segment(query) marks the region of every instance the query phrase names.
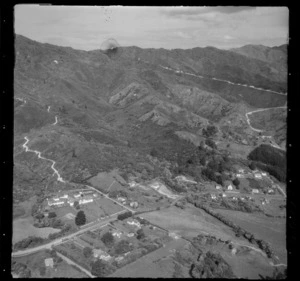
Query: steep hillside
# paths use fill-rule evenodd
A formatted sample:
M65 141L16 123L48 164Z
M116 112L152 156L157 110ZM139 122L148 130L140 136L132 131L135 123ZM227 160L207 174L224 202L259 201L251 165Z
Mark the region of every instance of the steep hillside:
M220 141L231 140L229 136L234 130L236 142L249 137L249 142L255 135L247 125L245 114L249 109L283 106L287 96L281 93L286 91L286 82L280 74L274 72L268 63L229 51L220 50L215 48L196 48L189 50L142 49L135 47L118 48L112 52L105 52L100 50L86 51L40 43L18 35L15 39L15 51L16 55L14 79L15 99L15 155L15 200L22 200L24 196L29 197L36 187L44 184L47 179L49 190L59 188L52 175L50 165L24 151L25 136L29 139L28 146L42 152L43 156L56 161L64 179L71 181L84 182L101 171L108 171L116 167L123 173L133 173L139 170L138 163L149 163L148 155L154 148L158 150L161 158L176 161L182 152L195 150L203 138L202 130L213 123L218 129L216 136ZM30 178L24 176L30 170ZM231 122L232 126L226 127L227 122Z
M275 73L279 76L285 81L287 78L286 74L287 72L287 44L279 46L273 47L268 47L261 45L246 45L240 48L230 49L234 52L245 56L249 58L253 58L267 63L271 66L272 72Z

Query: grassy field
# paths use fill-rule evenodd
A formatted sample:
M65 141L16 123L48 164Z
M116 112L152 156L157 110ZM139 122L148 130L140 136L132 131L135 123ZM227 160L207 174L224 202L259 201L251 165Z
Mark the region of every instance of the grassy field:
M186 205L189 206L184 210L175 207L171 207L167 209L143 214L143 218L144 218L155 224L174 232L180 235L190 237L195 236L201 233L208 234L212 234L224 239L225 240L232 239L238 239L233 237L234 235L232 230L218 220L207 214L203 211L190 205Z
M276 255L280 258L280 262L286 263L287 259L286 244L286 220L279 218L273 218L267 217L261 214L255 213L247 213L235 211L227 210L218 210L219 214L220 213L246 230L254 234L258 238L262 239L270 243Z
M187 242L181 238L177 240L173 240L165 245L165 246L140 258L136 261L120 269L113 273L110 277L131 277L135 278L139 277L150 278L167 277L171 277L173 270L173 266L161 266L161 262L156 262L167 257L172 254L172 250L181 248L185 246Z
M63 261L56 267L58 268L54 269L50 269L47 274L46 277L53 278L88 278L88 276L75 266L69 265L67 262Z
M45 238L47 238L50 233L55 233L60 231L60 229L55 229L50 227L38 228L34 227L33 224L33 219L32 217L29 217L25 218L20 218L13 221L13 243L15 243L30 236L35 236Z

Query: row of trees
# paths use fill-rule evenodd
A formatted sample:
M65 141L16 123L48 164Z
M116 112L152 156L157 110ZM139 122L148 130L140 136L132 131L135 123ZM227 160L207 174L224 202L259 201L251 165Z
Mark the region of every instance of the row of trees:
M249 153L248 159L254 161L248 166L253 170L258 168L267 172L282 182L285 182L286 178L286 157L284 153L278 149L268 145L262 144Z

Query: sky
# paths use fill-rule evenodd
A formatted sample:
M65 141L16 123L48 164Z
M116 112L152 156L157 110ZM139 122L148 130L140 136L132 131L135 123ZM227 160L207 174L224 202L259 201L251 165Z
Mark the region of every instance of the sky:
M63 46L68 46L75 49L88 50L100 49L102 44L106 39L113 38L122 46L137 46L143 48L187 49L197 47L213 46L217 48L224 49L239 47L249 44L271 46L277 46L288 43L288 30L289 12L287 7L252 7L238 6L234 7L226 6L200 7L160 7L92 6L62 6L40 5L16 5L14 14L15 20L15 33L40 42Z

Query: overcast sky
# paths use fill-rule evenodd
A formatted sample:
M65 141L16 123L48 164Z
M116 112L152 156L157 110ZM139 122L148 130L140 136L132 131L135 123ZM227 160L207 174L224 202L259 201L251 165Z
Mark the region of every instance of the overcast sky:
M110 6L106 7L96 6L50 6L28 5L16 5L15 10L15 32L37 41L50 43L61 46L69 46L77 49L88 50L99 49L103 41L109 38L115 38L121 46L138 46L142 48L164 48L169 49L180 48L184 49L198 47L212 46L223 49L238 47L248 44L260 44L268 46L276 46L287 43L288 37L288 9L284 7L166 7L124 7Z

